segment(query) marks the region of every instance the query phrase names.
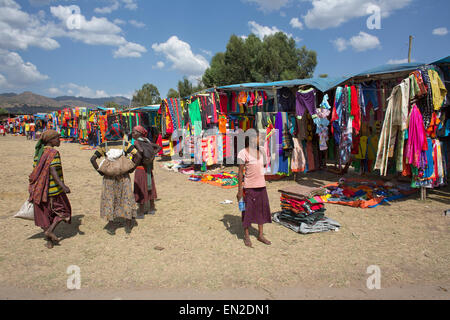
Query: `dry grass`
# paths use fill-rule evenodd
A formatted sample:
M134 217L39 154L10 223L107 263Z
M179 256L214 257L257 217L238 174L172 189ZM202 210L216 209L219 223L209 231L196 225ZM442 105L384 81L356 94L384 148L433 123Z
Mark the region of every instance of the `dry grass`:
M153 288L217 290L235 288L255 288L267 290L298 285L308 288L332 287L337 288L365 288L367 276L366 269L369 265L377 265L381 267L383 288L404 285L448 285L450 281L450 217L442 217L443 211L449 208L448 190L434 192L426 203L418 201L418 195L392 204L371 209L358 209L335 205L326 205L326 215L342 224L340 231L309 235L300 235L274 223L265 226L265 234L273 243L267 247L252 237L254 249L244 247L240 216L236 203L229 205L218 204L225 199L235 200L236 190L224 190L217 187L189 181L187 176L162 170L156 162L155 179L159 198L156 215L140 220L129 236L121 225L115 236L108 235L104 229L106 222L99 217L101 178L91 167L89 160L93 151L82 151L77 144L62 144L60 148L65 178L73 193L69 195L73 211L73 224L57 226L56 234L65 238L58 247L51 250L46 249L41 231L33 222L12 218L27 197L27 177L31 170L34 143L22 137L0 137L0 146L3 151L0 170L0 278L0 285L46 291L65 291L67 278L66 269L70 264L81 267L82 287L95 290L118 289L149 289ZM279 210L279 188L296 182L292 181L269 182L268 190L272 211ZM337 178L331 175L309 174L300 177L300 183L320 185ZM157 245L165 250L156 250Z

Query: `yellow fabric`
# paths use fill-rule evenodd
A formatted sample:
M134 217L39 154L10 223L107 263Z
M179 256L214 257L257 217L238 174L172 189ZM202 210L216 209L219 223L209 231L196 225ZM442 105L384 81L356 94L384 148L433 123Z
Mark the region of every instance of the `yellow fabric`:
M367 136L361 136L360 139L360 143L358 149L358 154L355 155L355 158L361 160L366 158L366 157L368 138Z
M447 93L447 91L438 73L434 70L428 70L431 85L433 100L434 110L440 110L442 106L445 97Z

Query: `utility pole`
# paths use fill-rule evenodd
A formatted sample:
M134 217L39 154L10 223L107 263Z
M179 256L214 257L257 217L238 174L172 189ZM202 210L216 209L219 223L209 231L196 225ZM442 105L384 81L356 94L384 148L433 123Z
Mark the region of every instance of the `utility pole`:
M408 59L408 63L411 63L411 55L412 45L412 41L413 37L411 36L409 36L409 46Z

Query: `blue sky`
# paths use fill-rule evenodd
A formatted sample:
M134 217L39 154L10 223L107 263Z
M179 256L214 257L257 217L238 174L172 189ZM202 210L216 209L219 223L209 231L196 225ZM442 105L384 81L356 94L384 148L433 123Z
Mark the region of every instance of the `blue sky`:
M162 97L185 75L193 81L201 76L215 53L223 52L231 35L246 36L253 32L261 38L276 31L282 31L296 39L298 47L304 46L317 52L318 60L315 75L344 76L388 63L406 62L409 35L414 36L412 58L416 62L430 62L450 54L449 24L450 1L446 0L246 0L217 1L213 0L167 0L163 1L145 0L0 0L0 93L29 91L48 96L70 95L90 97L121 95L129 97L145 83L155 83ZM368 19L375 28L368 28ZM376 25L378 12L380 25Z

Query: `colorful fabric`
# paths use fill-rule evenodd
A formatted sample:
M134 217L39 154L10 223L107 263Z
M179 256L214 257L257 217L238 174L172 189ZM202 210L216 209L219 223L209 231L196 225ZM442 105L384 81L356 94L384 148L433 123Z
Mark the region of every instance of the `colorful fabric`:
M52 162L54 158L57 153L57 150L50 148L45 148L40 160L32 172L29 178L29 195L30 193L29 201L37 205L48 202L49 193L50 175L50 167Z
M110 126L109 127L106 133L105 138L109 141L116 141L121 140L124 134L123 133L122 127L117 123L115 123Z

